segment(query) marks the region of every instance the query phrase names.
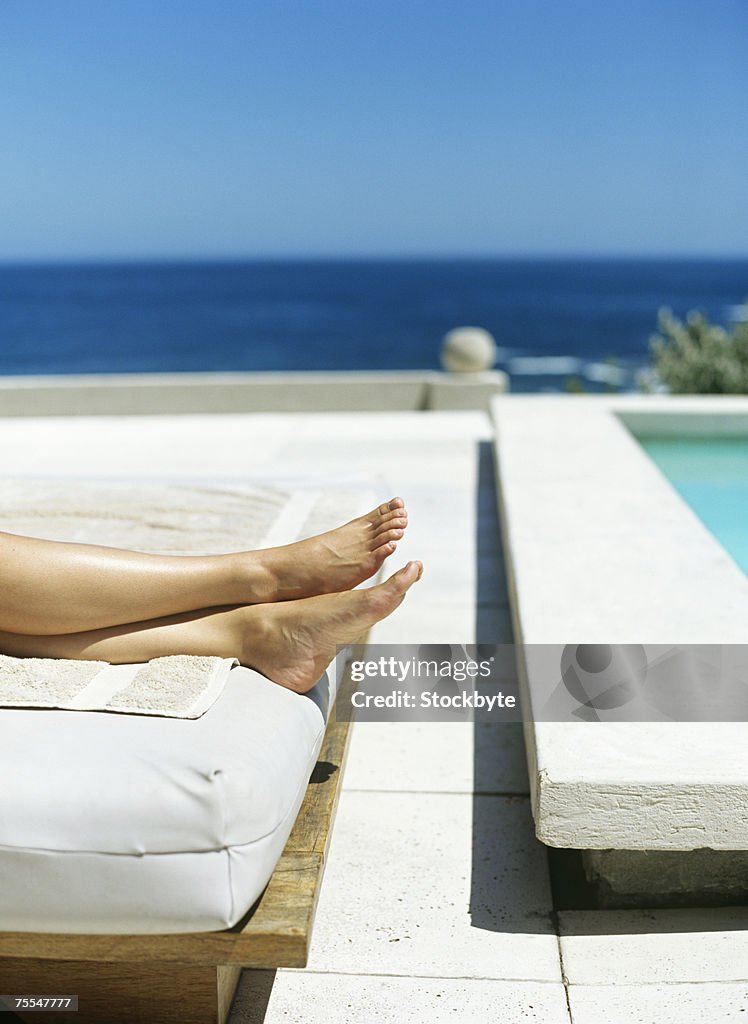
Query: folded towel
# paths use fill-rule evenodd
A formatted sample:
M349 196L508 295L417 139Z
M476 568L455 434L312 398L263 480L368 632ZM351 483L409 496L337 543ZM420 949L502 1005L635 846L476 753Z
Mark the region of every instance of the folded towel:
M192 719L200 717L214 702L223 690L229 672L239 662L234 659L177 655L157 658L143 664L111 665L107 662L63 659L18 658L0 655L0 708L37 708L117 712Z

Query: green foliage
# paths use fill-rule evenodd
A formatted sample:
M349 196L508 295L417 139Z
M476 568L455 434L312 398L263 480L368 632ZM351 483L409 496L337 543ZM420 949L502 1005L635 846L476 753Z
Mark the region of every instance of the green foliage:
M651 341L652 365L656 377L663 387L671 393L726 394L748 394L748 322L744 321L734 324L728 329L710 323L707 317L695 310L688 314L685 324L674 317L669 309L661 309L658 318L659 333L653 335Z

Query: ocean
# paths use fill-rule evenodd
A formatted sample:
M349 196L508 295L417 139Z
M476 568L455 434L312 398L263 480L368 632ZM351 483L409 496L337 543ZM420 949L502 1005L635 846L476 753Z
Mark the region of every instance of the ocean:
M458 325L479 325L493 333L499 347L499 366L510 373L512 391L564 390L572 377L586 390L635 387L639 371L647 365L649 341L661 306L668 306L680 317L697 307L724 324L748 295L748 259L566 259L310 260L104 263L0 265L0 374L124 373L129 372L436 369L442 335Z

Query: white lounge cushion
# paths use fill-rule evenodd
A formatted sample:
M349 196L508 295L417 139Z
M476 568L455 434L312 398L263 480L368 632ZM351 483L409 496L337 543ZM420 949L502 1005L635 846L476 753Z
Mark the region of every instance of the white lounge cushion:
M335 666L309 695L296 695L243 666L232 669L222 695L201 718L190 720L94 712L0 709L0 778L4 780L0 800L0 930L94 933L144 933L201 931L228 928L241 919L265 887L293 825L321 744Z

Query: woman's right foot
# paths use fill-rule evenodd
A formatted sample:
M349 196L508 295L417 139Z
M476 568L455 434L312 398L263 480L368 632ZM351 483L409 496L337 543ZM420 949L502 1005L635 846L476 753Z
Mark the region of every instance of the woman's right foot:
M387 557L393 553L407 526L408 518L403 498L395 497L362 516L331 531L291 544L239 555L239 569L240 585L244 588L235 596L238 603L260 603L293 600L317 595L337 593L350 590L376 574Z
M302 694L312 688L335 657L336 647L357 641L377 622L389 616L401 603L410 587L421 578L423 567L420 561L411 561L382 584L367 589L343 592L266 605L252 605L242 609L244 626L242 663L255 669L273 681Z

